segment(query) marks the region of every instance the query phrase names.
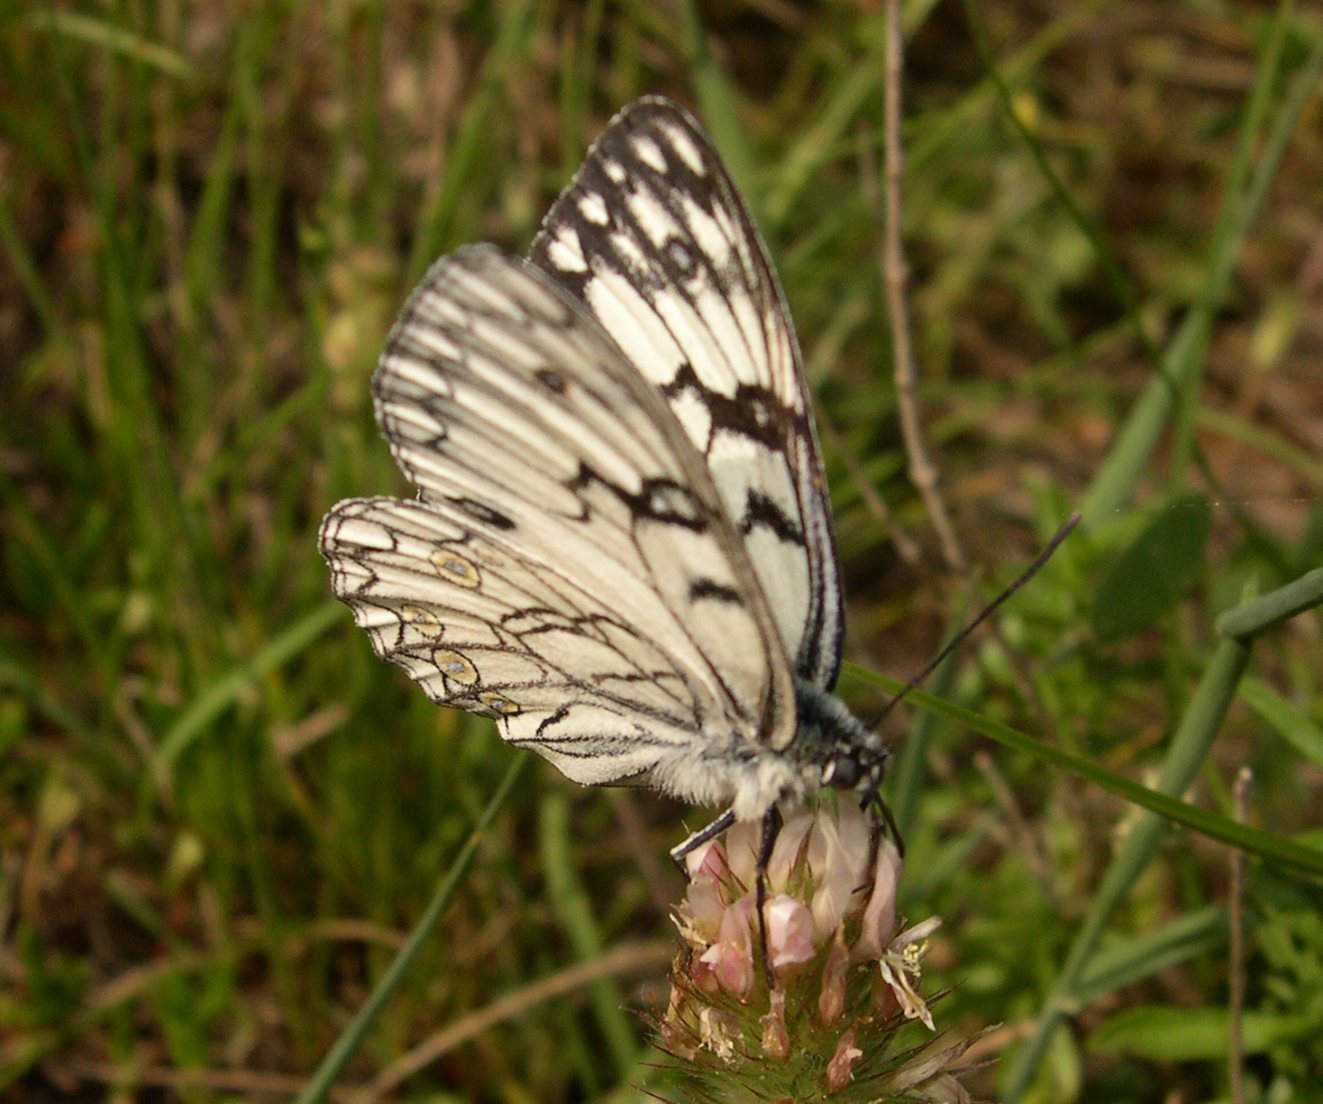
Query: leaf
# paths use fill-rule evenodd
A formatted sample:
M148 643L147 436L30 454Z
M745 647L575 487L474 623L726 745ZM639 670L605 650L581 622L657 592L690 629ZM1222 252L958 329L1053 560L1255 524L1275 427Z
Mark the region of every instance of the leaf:
M1083 969L1074 993L1077 999L1088 1000L1150 978L1163 969L1224 948L1227 940L1228 919L1225 906L1215 905L1181 917L1158 930L1117 940L1099 950Z
M1090 1049L1096 1052L1124 1053L1133 1056L1167 1061L1212 1060L1225 1058L1228 1045L1228 1012L1223 1008L1184 1008L1160 1005L1134 1007L1111 1019L1090 1037ZM1248 1012L1242 1019L1243 1048L1246 1054L1261 1053L1276 1045L1314 1036L1318 1026L1309 1016Z
M1323 728L1309 716L1258 680L1248 679L1241 684L1240 693L1247 704L1301 755L1319 767L1323 767Z
M1101 581L1091 617L1092 627L1100 638L1111 640L1127 637L1148 626L1174 607L1200 574L1210 530L1211 512L1206 497L1192 493L1175 499L1149 523Z

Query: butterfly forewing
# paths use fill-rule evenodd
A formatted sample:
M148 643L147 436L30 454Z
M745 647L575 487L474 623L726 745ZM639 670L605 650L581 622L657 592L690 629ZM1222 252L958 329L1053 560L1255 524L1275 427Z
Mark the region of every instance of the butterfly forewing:
M829 506L796 340L776 275L736 187L707 138L688 115L669 101L646 97L622 111L590 150L581 169L546 217L529 257L577 295L669 404L676 418L705 461L727 515L742 538L788 654L799 676L822 689L831 688L839 668L842 610Z
M509 741L530 744L578 782L647 779L659 761L729 755L732 744L756 740L782 747L795 735L794 691L774 622L740 539L698 454L665 405L576 299L528 263L489 247L473 247L439 261L411 300L388 343L373 384L379 421L403 472L420 489L420 502L365 498L339 504L323 524L322 543L337 595L349 603L380 654L405 668L435 700L497 717ZM701 770L667 787L702 801Z

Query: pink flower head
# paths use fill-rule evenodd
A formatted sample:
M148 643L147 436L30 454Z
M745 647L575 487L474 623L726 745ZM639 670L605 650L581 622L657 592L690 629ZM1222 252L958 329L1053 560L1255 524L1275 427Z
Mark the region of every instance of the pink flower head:
M675 921L689 952L680 956L661 1036L673 1054L702 1066L714 1078L733 1077L747 1064L773 1061L825 1081L827 1092L839 1092L856 1083L879 1089L906 1081L915 1100L946 1101L960 1087L947 1073L947 1055L915 1047L903 1021L916 1019L933 1029L933 1017L921 993L921 961L935 918L908 930L898 923L896 897L902 863L895 845L877 838L878 823L845 797L837 809L827 802L813 812L789 816L774 844L763 876L764 908L757 914L761 822L736 823L720 843L710 843L689 857L690 884Z

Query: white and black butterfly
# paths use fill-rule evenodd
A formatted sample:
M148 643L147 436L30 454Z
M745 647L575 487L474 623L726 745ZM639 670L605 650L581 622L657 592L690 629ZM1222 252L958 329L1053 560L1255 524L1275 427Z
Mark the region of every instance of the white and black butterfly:
M343 501L326 517L319 537L335 588L381 656L401 666L439 703L494 717L506 742L532 747L577 783L647 785L696 804L726 803L729 812L675 850L678 856L735 821L763 817L772 835L777 802L799 800L825 786L875 795L889 757L887 746L830 694L840 662L842 606L828 498L797 343L775 272L732 178L698 124L674 102L648 96L615 116L543 223L527 260L482 244L439 259L414 293L389 338L373 381L377 418L398 465L420 492L414 502L382 497Z

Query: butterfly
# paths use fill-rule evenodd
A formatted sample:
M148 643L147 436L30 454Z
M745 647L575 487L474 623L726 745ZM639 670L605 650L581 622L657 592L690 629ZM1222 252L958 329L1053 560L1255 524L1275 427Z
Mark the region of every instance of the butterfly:
M403 668L438 703L493 718L507 743L532 748L577 783L645 785L699 805L725 804L727 812L671 852L677 860L736 821L763 818L766 850L779 824L777 803L798 802L825 787L876 797L889 757L888 747L832 694L840 663L844 613L827 488L796 337L777 276L744 202L711 141L684 108L651 95L617 113L543 221L526 259L487 244L462 248L433 264L389 335L372 383L377 420L397 464L419 493L412 502L383 496L342 501L325 517L319 538L334 587L381 656Z

